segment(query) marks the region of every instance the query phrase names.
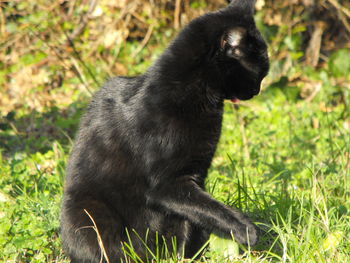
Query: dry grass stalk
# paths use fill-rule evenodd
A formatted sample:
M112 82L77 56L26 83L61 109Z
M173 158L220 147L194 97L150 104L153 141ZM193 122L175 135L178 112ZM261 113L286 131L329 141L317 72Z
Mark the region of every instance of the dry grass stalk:
M322 41L322 37L324 32L325 27L325 23L321 21L317 21L314 26L314 30L313 32L306 51L306 64L315 67L319 64L318 63L320 57L320 53Z
M174 27L175 29L179 29L180 27L180 18L181 8L181 4L182 0L176 0L174 15Z
M97 235L98 241L98 243L102 252L100 262L102 262L104 257L107 262L108 263L110 263L109 259L106 252L101 236L99 232L96 224L93 218L85 208L84 211L89 217L93 224L92 228L93 228Z
M143 49L147 44L151 37L153 32L154 25L150 25L145 36L140 45L135 51L132 55L134 57L136 57Z

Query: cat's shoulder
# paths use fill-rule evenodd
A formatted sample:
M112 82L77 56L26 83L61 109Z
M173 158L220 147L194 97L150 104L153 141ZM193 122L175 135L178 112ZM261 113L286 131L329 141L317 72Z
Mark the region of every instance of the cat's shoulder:
M112 99L117 102L123 101L126 98L132 97L136 93L140 86L142 82L142 76L117 76L119 77L114 77L106 81L104 85L94 94L93 99L94 102L105 101L110 101Z
M139 82L142 77L140 76L117 76L119 77L114 77L106 81L106 82L102 88L101 89L102 92L107 91L113 91L124 90L125 88L129 88L135 86Z

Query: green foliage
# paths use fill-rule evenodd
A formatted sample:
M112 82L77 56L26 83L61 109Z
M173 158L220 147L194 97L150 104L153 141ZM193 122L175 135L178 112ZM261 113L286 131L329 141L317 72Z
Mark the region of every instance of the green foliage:
M200 1L193 1L191 4L191 8L196 9L203 9L207 7L207 3L203 0L198 0Z
M350 72L350 59L349 61L350 54L350 50L346 49L341 49L343 50L339 50L336 52L330 57L329 66L330 73L337 77L345 76L349 74Z
M58 142L53 142L52 149L44 154L38 152L33 154L22 153L18 153L6 161L2 160L0 167L0 194L2 198L0 205L1 216L0 229L0 245L2 248L0 255L6 261L12 260L16 262L49 262L61 258L60 242L58 238L60 201L62 194L62 183L64 167L66 156Z
M215 257L220 259L221 257L232 259L239 257L239 245L236 241L228 239L221 238L212 234L210 236L209 243L213 260L214 260Z

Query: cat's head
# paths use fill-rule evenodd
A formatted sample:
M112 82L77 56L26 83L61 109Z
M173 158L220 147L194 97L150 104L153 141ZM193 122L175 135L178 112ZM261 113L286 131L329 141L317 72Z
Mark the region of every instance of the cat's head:
M218 68L223 87L225 99L238 100L248 100L259 93L261 82L268 72L269 68L269 60L267 50L267 46L254 21L254 12L255 0L231 0L229 5L221 13L222 17L221 21L225 24L216 43L217 47L215 62Z

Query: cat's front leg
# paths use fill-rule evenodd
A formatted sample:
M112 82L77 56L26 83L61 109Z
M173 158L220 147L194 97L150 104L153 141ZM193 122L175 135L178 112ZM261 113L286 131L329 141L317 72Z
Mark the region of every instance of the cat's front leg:
M209 231L228 238L233 234L236 240L241 243L253 245L257 243L258 239L257 227L242 213L236 209L227 206L214 199L199 186L196 181L197 176L193 175L187 175L175 178L170 182L160 183L147 193L147 197L148 205L162 210L168 213L176 214Z

